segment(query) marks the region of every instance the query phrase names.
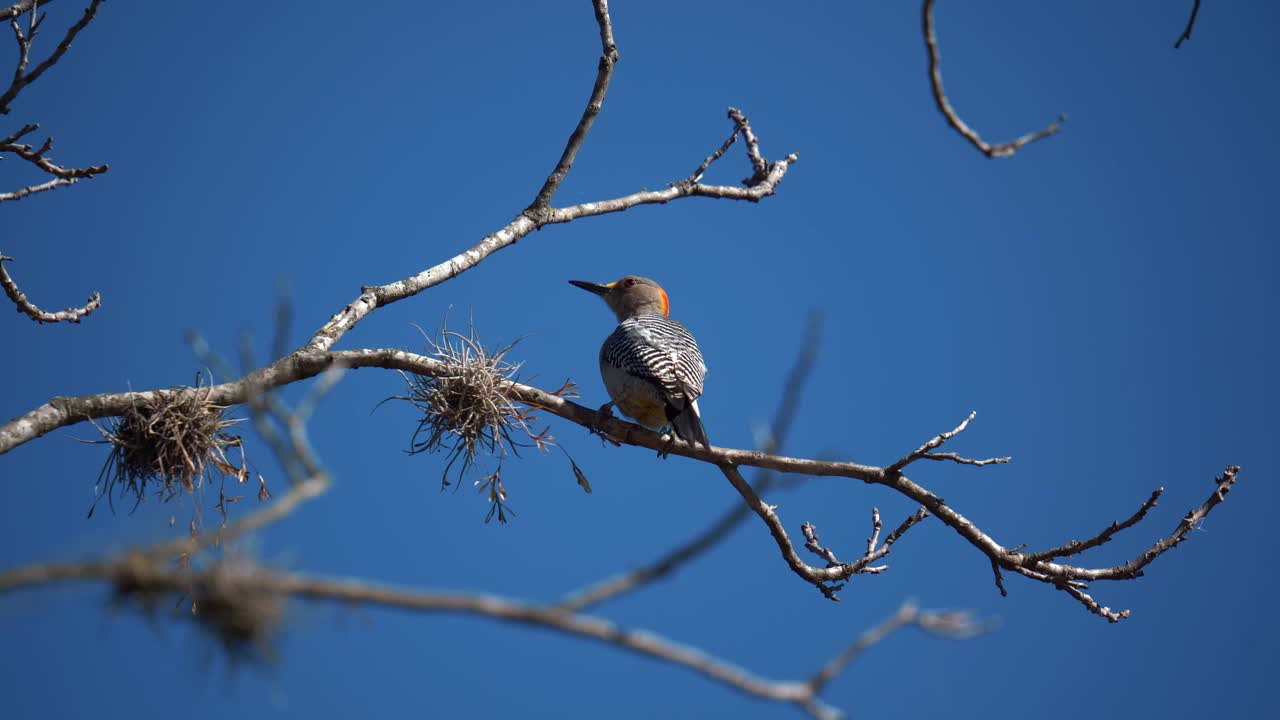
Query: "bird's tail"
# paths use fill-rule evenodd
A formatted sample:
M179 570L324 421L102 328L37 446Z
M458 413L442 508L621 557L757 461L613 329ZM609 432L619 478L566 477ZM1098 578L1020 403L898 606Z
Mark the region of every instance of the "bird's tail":
M670 417L671 425L677 436L688 442L710 447L708 437L701 421L700 414L696 400L689 403L683 410Z

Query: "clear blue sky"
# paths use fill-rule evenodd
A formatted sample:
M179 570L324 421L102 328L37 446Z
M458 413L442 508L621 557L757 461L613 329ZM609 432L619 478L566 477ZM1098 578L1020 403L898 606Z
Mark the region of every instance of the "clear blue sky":
M1277 504L1277 185L1276 4L1205 2L1193 39L1174 52L1190 3L940 3L937 16L947 90L962 116L991 141L1004 141L1068 113L1065 131L1006 160L988 161L945 126L930 98L917 3L617 2L612 10L622 57L604 110L557 202L608 198L685 177L726 135L728 105L748 112L767 156L802 153L777 195L756 206L694 199L546 228L452 282L375 313L338 347L421 347L413 322L433 329L449 307L495 344L528 335L515 353L538 384L579 381L587 404L604 402L594 354L613 323L604 306L564 281L648 274L668 288L674 314L696 332L711 367L702 412L715 443L746 448L772 413L808 307L824 309L828 333L789 452L885 464L977 409L979 418L954 448L975 456L1012 454L1009 467L921 466L913 475L1006 544L1044 546L1093 533L1134 510L1156 485L1168 490L1148 521L1087 558L1099 566L1129 559L1204 500L1225 464L1243 465L1239 486L1201 529L1136 582L1094 586L1097 598L1134 616L1110 626L1051 588L1011 576L1002 600L983 556L931 519L896 545L889 573L856 580L834 605L792 575L758 520L671 580L597 609L601 615L696 645L771 678L800 678L906 598L1001 618L999 633L961 644L907 632L878 647L830 687L829 701L864 717L1008 717L1259 716L1269 712L1277 625L1272 510ZM589 91L600 47L588 2L253 5L111 2L51 74L22 95L3 128L38 120L56 139L54 158L70 164L111 163L102 178L0 207L0 248L31 298L56 310L100 289L105 305L81 326L38 326L13 313L0 314L0 417L19 415L53 396L188 384L201 366L182 340L191 328L228 353L247 330L266 348L276 282L287 281L296 304L295 344L368 285L400 279L466 248L524 208L554 163ZM798 716L673 667L572 638L475 620L295 603L275 666L231 668L187 626L108 608L102 586L61 587L0 597L0 717L233 717ZM327 497L252 541L254 556L283 568L547 600L645 560L691 534L739 498L712 467L635 448L609 449L572 424L552 428L593 480L594 495L581 493L561 456L529 454L505 470L516 522L484 526L481 497L439 492L440 457L404 455L414 419L404 406L371 407L400 388L394 373L352 372L324 405L311 430L337 485ZM192 512L192 498L84 519L103 454L82 424L1 457L0 565L83 557L170 537ZM894 523L913 507L884 489L824 478L771 498L791 531L811 520L835 548L856 552L874 504ZM51 6L45 50L83 2ZM731 183L748 173L737 148L708 179ZM0 168L5 190L34 179L15 161ZM256 442L249 450L279 483L279 473Z

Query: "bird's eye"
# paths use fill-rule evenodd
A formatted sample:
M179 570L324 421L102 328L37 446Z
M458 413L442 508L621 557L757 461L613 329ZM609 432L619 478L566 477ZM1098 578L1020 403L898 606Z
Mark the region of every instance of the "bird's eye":
M636 284L636 280L633 278L627 278L624 282L624 287L632 287Z

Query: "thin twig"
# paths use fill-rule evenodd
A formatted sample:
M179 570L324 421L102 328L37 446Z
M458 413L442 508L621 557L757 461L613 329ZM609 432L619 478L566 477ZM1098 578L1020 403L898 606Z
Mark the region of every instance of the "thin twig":
M1156 489L1135 513L1124 522L1115 522L1092 538L1084 541L1072 541L1060 546L1025 555L1034 562L1075 555L1108 542L1115 534L1136 524L1144 518L1148 511L1155 507L1165 488L1161 487Z
M949 459L968 464L982 465L994 463L1008 462L1011 458L1000 458L987 461L972 461L957 457L948 457L953 453L930 455L930 451L939 447L952 438L964 431L976 416L976 411L972 411L958 426L950 431L944 432L927 441L911 453L901 458L887 468L887 472L897 472L919 459L927 457L938 460Z
M1011 462L1012 458L1008 456L996 457L979 460L963 457L953 452L948 452L944 453L925 453L919 457L923 459L938 461L951 461L961 464L976 466L985 466L995 464L1006 464Z
M992 145L982 140L978 133L966 124L951 105L944 91L940 69L940 54L934 28L933 11L934 0L923 0L923 32L928 54L930 82L936 105L947 121L949 125L989 158L1000 158L1012 156L1017 150L1033 142L1057 133L1067 118L1064 114L1044 129L1025 135L1010 142L997 145Z
M27 315L36 323L51 323L62 322L79 323L82 318L87 316L99 308L101 304L101 298L98 292L91 293L85 305L77 308L70 307L58 312L45 311L29 301L8 272L4 263L14 259L0 254L0 285L6 295L15 305L17 310Z
M1201 0L1194 0L1194 2L1187 25L1182 33L1175 43L1174 48L1179 49L1184 41L1191 39L1192 31L1196 21L1199 9L1201 4Z

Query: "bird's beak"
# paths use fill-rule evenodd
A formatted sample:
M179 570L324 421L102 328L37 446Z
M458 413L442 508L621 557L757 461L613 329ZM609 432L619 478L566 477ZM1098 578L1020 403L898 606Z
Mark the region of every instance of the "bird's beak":
M569 283L577 287L588 291L602 297L608 294L611 290L611 286L587 281L574 280L570 280Z

